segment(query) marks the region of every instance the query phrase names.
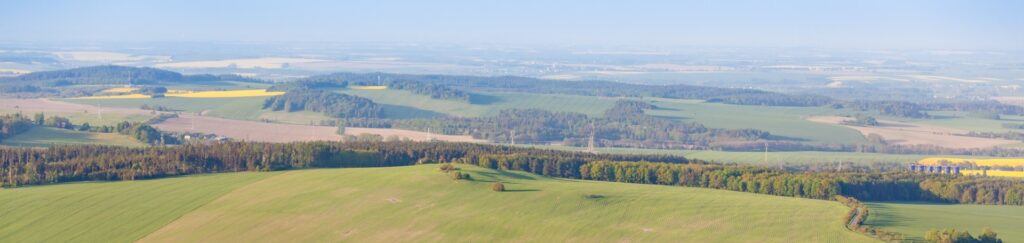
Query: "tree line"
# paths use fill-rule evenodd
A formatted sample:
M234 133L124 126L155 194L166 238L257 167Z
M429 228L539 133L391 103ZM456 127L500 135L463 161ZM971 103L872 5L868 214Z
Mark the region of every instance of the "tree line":
M953 175L923 174L904 172L796 172L746 165L713 164L677 156L599 154L480 144L429 142L380 142L352 141L348 142L313 142L280 144L268 143L232 142L134 148L82 145L53 147L45 149L0 148L0 180L7 186L30 185L89 180L128 180L190 174L242 171L259 171L312 168L397 166L427 163L456 163L471 164L493 169L523 171L553 177L633 183L702 187L772 195L829 200L839 195L874 201L924 201L984 204L1024 205L1024 181L1011 179Z

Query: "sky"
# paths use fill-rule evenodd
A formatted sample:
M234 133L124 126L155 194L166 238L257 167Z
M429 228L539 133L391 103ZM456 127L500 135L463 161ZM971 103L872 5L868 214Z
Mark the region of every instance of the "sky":
M472 0L464 1L333 1L183 0L171 1L33 0L29 1L0 1L0 41L16 42L141 41L193 42L200 41L295 42L360 42L553 45L679 46L796 47L906 49L1024 50L1024 1L868 0L829 1L816 0L784 1L574 1L533 1L529 0L505 1Z

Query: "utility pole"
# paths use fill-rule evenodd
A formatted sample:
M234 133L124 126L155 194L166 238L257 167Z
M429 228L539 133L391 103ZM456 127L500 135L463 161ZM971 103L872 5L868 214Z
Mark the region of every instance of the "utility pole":
M596 129L594 126L593 122L591 122L591 133L588 144L588 147L587 151L591 153L596 153L595 146L595 141Z
M510 131L510 135L511 145L515 145L516 144L515 141L515 130L513 129L511 130Z

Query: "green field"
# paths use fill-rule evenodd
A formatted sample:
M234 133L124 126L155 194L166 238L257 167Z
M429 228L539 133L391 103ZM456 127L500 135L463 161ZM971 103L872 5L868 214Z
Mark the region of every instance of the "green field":
M841 218L848 208L835 202L772 196L707 189L553 179L517 172L505 172L466 166L460 166L474 177L474 181L454 181L438 171L437 164L407 167L303 170L272 173L236 173L129 182L81 183L0 190L0 242L46 241L111 242L141 241L146 242L208 242L327 241L380 242L438 241L475 242L624 242L869 242L873 239L844 229ZM506 183L507 192L491 192L490 185L495 179Z
M76 183L61 185L39 186L11 189L0 189L0 233L0 242L130 242L143 237L189 212L239 187L280 173L234 173L228 174L193 176L178 178L110 183Z
M970 131L987 132L1008 132L1013 131L1020 132L1024 132L1024 130L1003 128L1003 124L1009 123L1018 124L1024 124L1024 117L1008 115L1001 115L1001 120L997 120L977 117L965 112L945 111L933 111L928 114L937 117L930 119L916 119L894 118L892 119L914 123L952 128Z
M864 137L856 130L834 125L817 123L805 120L806 116L814 116L831 115L849 113L842 110L820 107L790 107L733 105L712 103L696 100L659 99L647 99L660 109L650 110L646 114L685 121L690 121L700 123L708 127L736 129L751 128L767 131L776 136L800 141L839 144L865 142Z
M84 112L54 112L42 112L47 116L59 116L67 118L76 125L79 125L83 123L88 123L92 126L114 125L122 121L139 122L143 122L150 119L152 115L134 114L125 114L107 113L103 114L101 120L99 114ZM17 113L20 111L8 109L0 109L0 115L5 114L12 114ZM22 113L31 117L37 111L23 111Z
M839 152L796 151L792 152L769 152L766 164L764 152L742 152L699 150L676 150L654 149L624 148L599 147L594 150L599 153L628 154L657 154L682 156L689 158L722 163L736 163L766 165L770 166L779 164L788 165L814 164L838 162L847 162L865 165L875 163L886 163L890 162L903 163L915 162L928 157L966 157L964 156L947 156L886 154L874 153ZM544 148L549 149L575 151L586 151L584 147L536 145L516 145L518 146ZM981 158L976 156L971 158Z
M533 108L553 111L574 112L582 113L592 116L601 116L605 110L613 106L617 98L611 98L587 96L518 93L496 93L474 92L487 97L487 104L472 104L463 101L432 99L429 96L414 94L409 91L397 90L343 90L339 92L369 98L378 103L389 105L409 107L449 115L464 117L470 117L493 116L506 109L529 109Z
M910 238L921 240L928 229L953 228L970 231L975 236L980 233L983 228L990 227L1006 242L1024 242L1024 218L1024 207L1016 206L970 205L917 204L907 203L868 203L870 215L866 224L873 227L877 227L890 231L902 233Z
M84 144L97 145L109 145L138 147L147 146L145 144L125 135L113 133L94 133L55 128L47 127L35 127L25 132L0 141L0 145L13 146L36 147L46 147L54 145Z

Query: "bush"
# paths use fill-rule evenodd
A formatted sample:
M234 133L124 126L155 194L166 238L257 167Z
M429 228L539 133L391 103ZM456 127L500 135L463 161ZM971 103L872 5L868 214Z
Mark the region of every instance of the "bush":
M496 182L492 184L491 187L492 190L497 192L501 192L505 191L505 187L503 183L501 182Z
M444 163L446 164L441 164L439 168L442 172L446 173L450 173L452 171L458 170L453 165L449 163Z

